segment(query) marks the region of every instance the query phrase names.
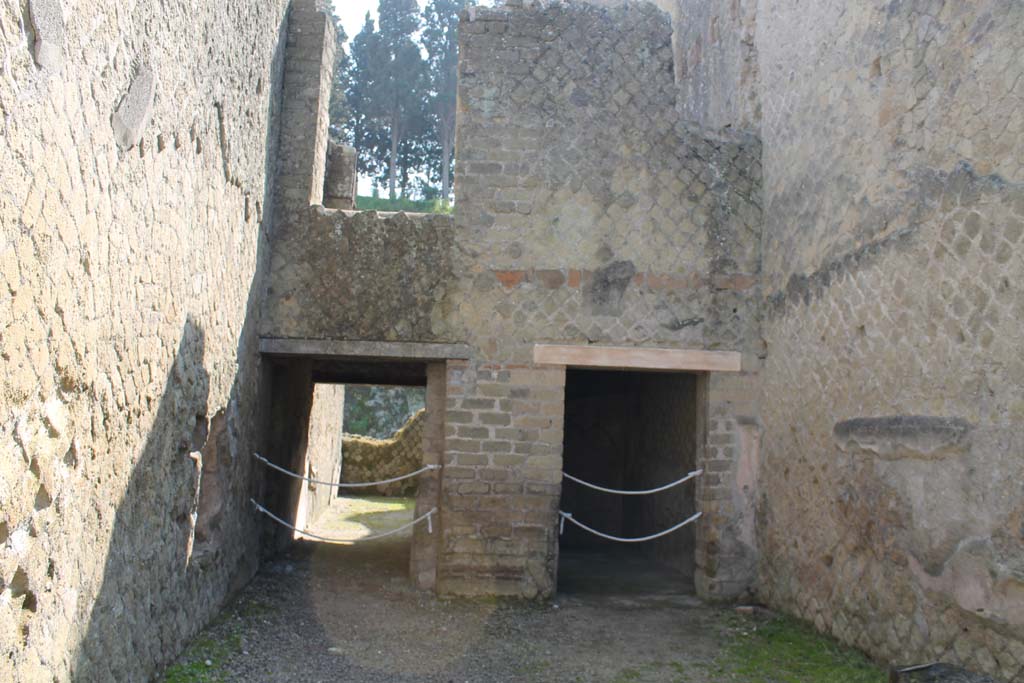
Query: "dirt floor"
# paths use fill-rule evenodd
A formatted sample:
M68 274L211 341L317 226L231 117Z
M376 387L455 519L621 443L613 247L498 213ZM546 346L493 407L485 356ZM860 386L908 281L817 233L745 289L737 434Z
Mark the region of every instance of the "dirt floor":
M706 606L683 590L619 590L626 584L608 579L596 590L576 590L544 603L444 600L412 589L407 580L409 536L405 533L384 539L348 545L298 541L289 553L268 565L165 675L168 683L190 681L479 683L502 681L566 682L577 681L702 683L712 681L883 681L881 672L854 653L836 650L836 678L811 672L805 677L766 678L743 673L743 645L773 618L741 616L732 608ZM411 518L410 505L393 499L340 499L310 531L334 537L353 538L394 528ZM823 649L836 648L826 640Z

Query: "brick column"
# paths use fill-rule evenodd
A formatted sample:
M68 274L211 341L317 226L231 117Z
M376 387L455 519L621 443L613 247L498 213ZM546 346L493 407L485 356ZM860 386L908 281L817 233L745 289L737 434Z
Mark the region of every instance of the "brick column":
M441 493L444 524L438 582L438 592L468 595L513 595L523 597L546 597L554 592L557 545L557 510L561 480L565 368L539 368L521 364L448 362L448 390L445 435L445 467Z
M322 203L328 138L329 108L336 45L333 24L325 13L319 10L317 0L294 0L289 12L283 83L278 162L277 191L283 209L301 209Z
M327 165L325 181L323 202L325 207L339 209L352 210L356 208L357 190L357 149L329 141L327 153Z
M447 368L445 361L427 364L426 411L422 440L423 464L441 464L444 456ZM438 513L432 520L433 530L430 534L425 524L417 525L413 533L410 563L410 575L418 589L432 589L436 587L438 553L444 520ZM440 488L441 472L435 471L421 475L417 491L415 516L419 517L435 507L440 508Z
M758 386L756 373L745 372L738 374L704 373L698 384L698 428L704 432L698 435L698 465L706 472L698 480L697 489L698 509L703 512L697 531L696 566L695 584L699 597L710 600L735 600L752 593L757 574L757 556L754 509L757 491L757 472L759 461L760 429L758 418Z

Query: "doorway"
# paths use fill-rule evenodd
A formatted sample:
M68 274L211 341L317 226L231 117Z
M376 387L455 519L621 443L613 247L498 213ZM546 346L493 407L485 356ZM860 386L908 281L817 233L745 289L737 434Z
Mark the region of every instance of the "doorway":
M568 476L609 489L632 491L650 490L681 479L695 471L700 440L698 374L688 373L571 369L566 373L563 469ZM595 593L618 594L641 593L689 594L694 592L696 529L690 524L654 540L638 543L608 541L567 521L559 538L558 590L564 593ZM621 495L592 489L567 477L563 480L560 509L585 525L610 536L632 539L649 536L670 528L695 515L695 482L689 481L650 495Z
M398 580L407 577L419 588L433 588L436 575L440 462L444 425L446 363L405 359L348 359L287 356L272 358L269 398L269 430L263 455L256 454L258 466L264 469L262 492L252 501L264 520L264 551L268 558L283 552L311 552L334 563L351 563L374 567L377 578ZM415 480L415 487L344 487L378 480L380 469L373 456L389 456L388 449L370 448L362 467L346 467L346 449L351 456L357 448L346 444L343 404L351 406L362 385L396 387L395 391L415 391L420 403L412 402L418 410L387 439L370 440L411 445L401 436L416 432L417 446L404 463L385 463L405 469L380 479ZM421 466L408 473L406 465L414 459Z
M420 479L415 473L424 467L423 436L425 417L425 386L396 386L365 384L340 385L344 393L344 407L335 417L341 437L331 468L335 473L332 480L338 484L332 493L330 502L307 527L318 535L335 539L340 543L352 544L383 534L392 534L378 545L399 548L407 555Z

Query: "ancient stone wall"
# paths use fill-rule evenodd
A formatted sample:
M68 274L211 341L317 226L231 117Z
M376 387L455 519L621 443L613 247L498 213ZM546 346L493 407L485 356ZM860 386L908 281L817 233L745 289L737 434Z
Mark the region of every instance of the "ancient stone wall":
M762 0L757 25L762 78L765 209L764 258L768 355L764 372L764 434L759 527L762 596L772 605L795 612L849 643L889 661L949 660L1014 681L1024 674L1024 593L1021 524L1024 507L1021 425L1024 418L1021 314L1024 267L1024 113L1024 7L1018 2L800 2Z
M609 343L743 351L745 373L707 381L708 412L726 417L756 415L756 377L763 348L759 335L760 149L755 138L710 136L683 123L677 111L669 16L652 6L632 4L604 9L580 2L546 7L474 8L462 19L456 217L341 212L314 206L289 212L275 239L263 334L269 337L424 342L465 342L475 350L470 362L448 362L445 465L441 496L443 540L438 559L438 588L447 592L545 594L553 590L556 515L561 463L563 370L532 366L534 342ZM699 562L707 571L701 589L710 594L740 593L748 587L753 549L718 534L739 514L731 491L700 488L708 512L704 547L716 556ZM740 460L728 433L719 448L707 450L727 470ZM317 126L316 106L303 108L304 126ZM296 197L308 201L305 178ZM717 564L720 552L731 560Z
M672 18L676 81L679 88L679 109L686 119L714 129L729 127L738 131L759 132L761 115L759 60L756 48L756 32L758 0L655 0Z
M34 0L5 3L0 11L4 74L0 81L0 291L3 364L0 378L0 680L144 680L176 653L256 567L254 519L246 501L259 426L257 397L260 375L255 333L272 208L269 193L282 67L285 2L66 2Z
M341 480L343 436L342 431L342 420L344 411L345 391L344 385L330 384L316 384L313 388L312 403L309 416L305 456L305 476L319 481L336 482ZM306 481L302 486L299 499L296 525L301 529L310 527L329 504L338 491L336 487Z
M380 439L345 433L343 450L344 458L341 473L341 481L351 483L379 481L404 475L420 469L424 465L422 440L426 411L422 409L415 414L390 438ZM361 495L409 496L415 493L419 481L414 478L368 488L351 489L354 494Z
M465 367L452 368L454 387L450 386L447 448L454 467L445 472L447 504L457 509L458 527L448 537L439 577L441 587L470 592L497 586L522 594L551 591L554 516L561 463L563 378L560 370L531 367L533 342L645 344L674 347L744 350L745 367L755 374L758 365L759 149L755 140L713 138L682 124L677 114L669 17L652 6L632 4L605 8L577 2L544 6L472 9L462 20L458 138L455 288L446 309L454 338L470 340L480 353ZM719 393L708 399L714 410L729 414L750 409ZM710 518L720 524L735 511L725 499ZM726 573L703 585L715 593L728 585ZM750 374L735 379L742 386L756 377Z
M309 206L290 220L287 227L275 236L263 334L270 337L388 341L439 341L450 335L445 319L449 305L448 294L453 282L452 261L455 247L451 216L440 215L392 214L369 212L356 213Z

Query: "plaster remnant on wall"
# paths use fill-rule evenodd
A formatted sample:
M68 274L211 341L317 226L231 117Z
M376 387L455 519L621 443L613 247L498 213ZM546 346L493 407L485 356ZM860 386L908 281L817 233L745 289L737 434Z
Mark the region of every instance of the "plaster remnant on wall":
M61 67L63 59L64 24L62 11L58 0L32 0L29 4L29 12L35 36L35 42L33 50L33 56L39 67L49 70L56 70Z
M592 280L585 290L586 300L595 315L616 315L620 312L625 291L636 272L636 268L632 261L622 261L614 262L595 271Z
M930 571L913 557L909 556L909 566L913 574L925 589L942 594L966 613L981 616L989 620L1015 628L1024 627L1024 579L1020 575L1020 571L994 561L991 545L986 539L970 539L962 543L937 573Z
M885 459L912 458L933 459L964 452L969 448L969 435L973 427L964 420L956 418L917 416L888 416L871 418L857 418L837 423L834 428L834 438L841 449L847 451L859 449L872 452Z
M142 65L138 70L127 93L112 118L115 140L122 149L129 149L140 143L145 128L150 121L155 93L156 80L152 71L148 66Z

